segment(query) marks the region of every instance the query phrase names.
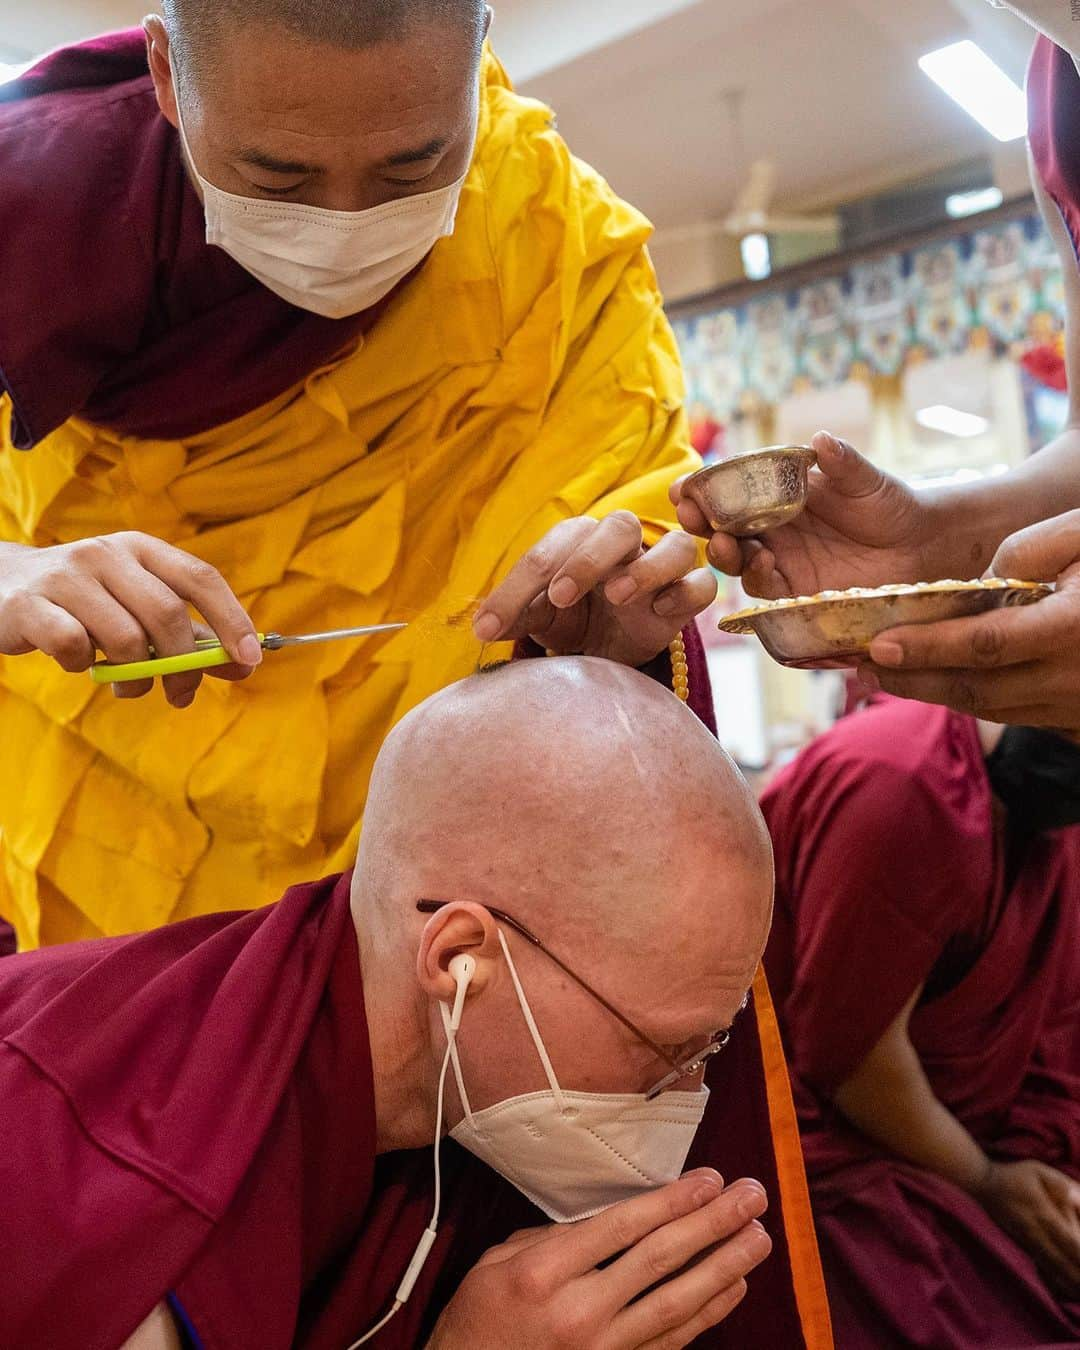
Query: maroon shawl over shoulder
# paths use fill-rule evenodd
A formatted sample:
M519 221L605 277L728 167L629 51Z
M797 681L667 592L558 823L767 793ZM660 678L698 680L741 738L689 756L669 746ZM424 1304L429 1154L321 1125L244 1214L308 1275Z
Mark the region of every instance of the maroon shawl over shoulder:
M831 1093L851 1074L921 984L927 986L910 1023L910 1035L936 1094L995 1158L1036 1158L1080 1178L1080 828L1037 837L1026 844L1015 878L1007 880L1003 844L992 827L991 790L975 722L946 710L891 700L847 719L813 746L771 786L763 803L777 853L778 915L766 960L796 1084L804 1146L839 1350L868 1350L885 1345L942 1350L1015 1350L1022 1346L1080 1345L1080 1306L1063 1306L1048 1291L1028 1257L957 1187L890 1154L846 1122L830 1104Z
M0 86L0 388L13 399L15 446L27 450L74 414L123 433L150 438L185 437L223 424L280 395L356 341L373 324L387 301L362 315L334 321L302 311L271 293L219 248L206 245L204 212L184 170L178 135L157 109L141 29L109 35L53 54L16 80Z

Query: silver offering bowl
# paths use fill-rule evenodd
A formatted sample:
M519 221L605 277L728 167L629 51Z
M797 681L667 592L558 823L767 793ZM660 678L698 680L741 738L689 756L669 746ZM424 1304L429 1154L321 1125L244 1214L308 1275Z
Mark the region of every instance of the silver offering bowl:
M698 471L685 482L684 491L701 509L713 530L739 537L753 536L775 528L793 519L803 511L807 502L809 470L817 463L816 453L807 446L777 446L740 454Z
M733 614L719 623L721 632L756 635L770 655L782 665L798 668L832 668L849 666L864 658L874 637L889 629L912 624L924 624L976 615L1001 608L1038 602L1053 592L1051 585L1011 580L992 579L971 581L943 581L824 592L812 597L784 598Z

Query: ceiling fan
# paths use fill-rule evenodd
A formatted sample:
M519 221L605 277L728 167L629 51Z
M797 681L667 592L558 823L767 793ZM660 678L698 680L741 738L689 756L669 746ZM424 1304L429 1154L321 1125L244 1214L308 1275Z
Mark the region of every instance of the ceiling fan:
M742 185L727 216L721 219L663 230L660 236L665 242L727 234L741 243L746 272L753 280L768 274L768 238L780 235L834 234L840 224L835 214L792 214L773 210L777 181L777 168L774 161L764 158L747 163L742 124L742 109L746 94L745 89L733 89L721 95L728 106L731 127L732 159L740 171Z

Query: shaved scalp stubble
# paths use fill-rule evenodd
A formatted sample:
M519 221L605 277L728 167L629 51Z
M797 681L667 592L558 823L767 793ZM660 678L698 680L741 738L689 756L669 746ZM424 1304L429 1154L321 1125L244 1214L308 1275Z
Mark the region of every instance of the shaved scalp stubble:
M304 40L356 51L380 43L399 41L419 27L433 24L462 25L474 40L478 54L486 30L487 0L162 0L170 41L175 45L182 64L198 63L200 55L212 49L216 37L228 26L278 27Z

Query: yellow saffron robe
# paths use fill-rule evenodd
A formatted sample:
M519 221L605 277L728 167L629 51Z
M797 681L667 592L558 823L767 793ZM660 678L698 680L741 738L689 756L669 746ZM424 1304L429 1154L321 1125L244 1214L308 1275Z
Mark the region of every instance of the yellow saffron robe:
M484 59L478 145L453 237L443 240L362 343L282 397L214 431L182 441L136 440L73 418L27 454L12 449L7 398L0 402L0 538L41 547L133 528L161 537L220 568L262 631L299 632L409 618L414 626L395 637L268 655L261 670L242 686L206 681L191 711L171 711L158 690L141 702L120 702L39 655L0 659L0 910L15 924L21 946L144 929L191 915L273 901L287 885L352 865L372 762L390 726L427 695L475 669L481 653L469 630L439 622L488 592L528 547L563 517L629 508L646 520L654 538L672 523L667 485L697 464L688 443L679 360L645 248L650 225L565 148L547 107L514 94L494 57Z

